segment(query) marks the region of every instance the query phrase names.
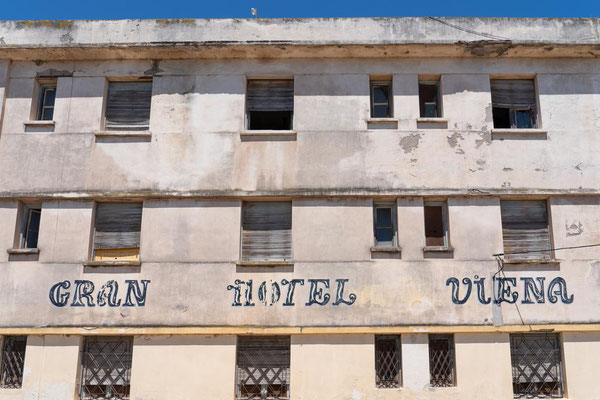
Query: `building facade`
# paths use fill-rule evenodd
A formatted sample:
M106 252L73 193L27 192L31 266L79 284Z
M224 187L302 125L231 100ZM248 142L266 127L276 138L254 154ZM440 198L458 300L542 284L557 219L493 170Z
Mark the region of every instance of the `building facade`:
M399 18L395 19L40 21L0 22L0 247L8 249L0 257L0 399L131 399L140 400L245 399L338 400L563 398L574 400L600 399L593 385L600 362L600 21L592 19L523 19Z

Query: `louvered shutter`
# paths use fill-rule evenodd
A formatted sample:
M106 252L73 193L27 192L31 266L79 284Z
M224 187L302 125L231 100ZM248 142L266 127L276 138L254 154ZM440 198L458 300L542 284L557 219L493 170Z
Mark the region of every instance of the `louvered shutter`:
M110 249L139 248L142 212L142 203L98 203L95 226L94 249Z
M150 111L152 92L152 81L143 81L141 82L110 82L108 90L106 110L105 114L106 120L105 125L106 129L145 129L149 128Z
M293 111L294 95L294 85L293 80L249 80L247 87L247 111Z
M498 79L494 80L491 80L491 87L492 103L493 107L508 108L515 108L536 109L536 102L535 85L533 79L516 79L512 80L504 79Z
M289 383L290 353L290 336L259 337L248 337L238 336L237 353L238 383L256 385L284 385Z
M548 259L552 257L551 251L543 251L551 248L546 201L542 200L538 201L514 201L501 201L501 213L503 233L504 249L504 253L521 253L519 254L506 254L505 259Z
M291 260L292 253L291 244L292 207L291 202L244 202L242 229L242 260L249 261L267 261L271 260L276 261Z

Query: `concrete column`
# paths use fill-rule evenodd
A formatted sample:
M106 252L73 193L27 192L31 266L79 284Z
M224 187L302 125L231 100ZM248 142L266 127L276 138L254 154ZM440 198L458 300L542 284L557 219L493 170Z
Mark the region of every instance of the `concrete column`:
M394 117L399 119L399 129L409 130L413 130L417 128L416 121L420 113L419 108L418 85L418 75L414 74L397 74L393 76L393 81L392 85L393 89L393 99Z
M402 357L403 388L417 392L427 388L430 382L429 369L429 359L428 334L404 334L401 337Z
M398 233L398 241L399 245L402 249L402 260L423 260L423 248L425 244L424 215L423 206L423 198L419 197L406 197L397 199Z
M12 62L9 60L0 60L0 136L2 131L4 111L4 107L6 98L6 90L9 79L10 63Z

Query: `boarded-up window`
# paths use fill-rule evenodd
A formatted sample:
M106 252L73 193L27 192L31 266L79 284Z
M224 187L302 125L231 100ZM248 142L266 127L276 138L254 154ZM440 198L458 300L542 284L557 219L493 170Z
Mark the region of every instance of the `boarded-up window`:
M430 377L430 385L433 387L450 387L455 386L456 382L455 370L454 339L453 335L429 335L429 355Z
M82 356L82 376L80 400L102 399L111 399L120 400L129 399L133 337L86 337L84 341L84 348Z
M3 339L1 366L0 373L0 388L11 389L16 389L21 388L23 379L24 366L27 338L26 336L5 336Z
M493 114L494 128L533 128L537 127L537 105L534 79L491 79L491 91Z
M289 399L290 369L290 336L275 336L273 337L238 337L236 378L237 384L237 400L256 399L275 399L280 400Z
M142 203L98 203L95 224L94 247L94 260L135 260L139 259L140 236L142 212Z
M376 377L376 388L399 388L401 385L401 355L400 336L376 336L375 341L375 355Z
M514 398L563 398L560 341L558 334L546 334L511 334L510 337L513 389Z
M374 203L373 215L374 223L375 246L386 247L397 246L397 236L396 207L394 203Z
M292 256L291 240L292 216L292 206L291 202L247 202L243 205L242 228L242 261L290 261Z
M424 202L424 208L425 226L426 246L448 246L448 234L447 211L445 202Z
M288 130L292 129L293 110L294 100L294 80L249 80L247 86L247 107L248 129L253 130Z
M546 200L533 201L511 200L501 201L501 212L503 235L505 259L548 259L552 258L551 245L548 220L547 205Z
M138 81L134 82L109 82L105 116L105 128L109 130L147 130L149 126L150 112L152 92L152 81Z

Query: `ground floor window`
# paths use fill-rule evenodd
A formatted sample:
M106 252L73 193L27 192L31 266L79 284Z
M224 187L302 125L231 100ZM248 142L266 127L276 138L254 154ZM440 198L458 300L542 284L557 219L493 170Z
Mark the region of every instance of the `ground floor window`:
M25 336L4 336L2 343L1 365L0 374L0 388L15 389L21 388L23 379L23 374L27 337Z
M82 373L81 400L102 399L112 399L116 400L129 399L133 337L85 337L82 358Z
M513 385L514 398L559 398L563 396L560 343L558 334L512 334L510 338Z
M451 335L429 335L429 354L430 376L430 385L434 387L451 387L456 385L455 361L454 348L454 337Z
M375 355L376 377L376 388L397 388L401 387L401 345L400 336L375 336Z
M237 384L237 399L269 399L278 400L289 399L290 369L290 336L256 337L249 337L239 336L237 346L236 378Z

